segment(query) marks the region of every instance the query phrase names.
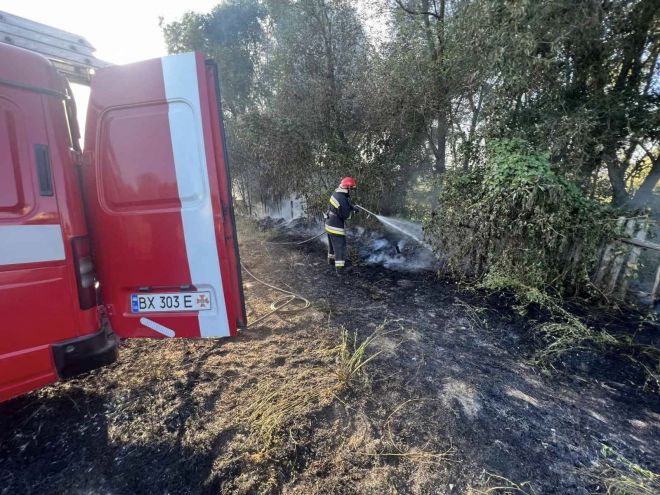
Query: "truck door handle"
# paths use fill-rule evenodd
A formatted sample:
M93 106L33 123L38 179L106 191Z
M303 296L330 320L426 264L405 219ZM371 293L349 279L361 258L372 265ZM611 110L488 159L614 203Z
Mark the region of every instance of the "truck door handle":
M40 195L43 196L53 196L53 187L49 154L49 150L47 145L39 144L35 144L34 147L35 152L36 168L38 178Z

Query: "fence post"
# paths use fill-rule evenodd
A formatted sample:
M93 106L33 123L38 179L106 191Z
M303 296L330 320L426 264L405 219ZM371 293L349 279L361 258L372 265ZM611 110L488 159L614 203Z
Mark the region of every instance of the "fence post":
M619 290L619 296L622 300L625 298L629 284L631 275L638 262L642 248L638 246L635 246L631 249L629 257L624 270L623 276ZM648 231L648 222L645 220L639 223L639 229L635 235L635 239L642 241L646 240L646 238ZM636 221L632 220L630 222L637 223Z
M618 279L627 253L619 253L615 258L612 265L606 290L606 294L612 294L616 285ZM624 235L629 238L631 238L634 232L636 220L630 219L626 224ZM623 244L617 243L621 246Z
M612 256L614 252L616 240L607 244L604 249L594 282L595 285L600 286L604 280L605 275L609 267ZM616 225L616 229L617 233L621 231L625 221L625 217L618 217Z

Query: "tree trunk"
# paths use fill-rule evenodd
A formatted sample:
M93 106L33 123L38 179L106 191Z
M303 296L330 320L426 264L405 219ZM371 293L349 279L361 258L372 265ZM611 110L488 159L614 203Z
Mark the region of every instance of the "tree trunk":
M463 163L463 170L468 171L470 167L470 160L474 158L474 142L476 130L480 115L483 101L484 91L482 86L479 91L477 103L475 106L472 95L469 96L468 101L472 112L472 116L468 133L466 151L464 152Z
M651 197L654 189L660 179L660 159L653 159L652 163L652 167L648 175L644 180L639 188L632 198L628 201L627 206L633 209L638 209L642 208L647 204Z
M612 191L612 202L613 206L624 206L629 199L629 197L625 187L625 168L618 164L616 159L610 158L607 162L608 175Z
M448 131L448 121L447 114L443 112L439 117L438 128L438 136L436 150L436 162L435 171L436 175L441 175L445 173L446 169L446 147Z

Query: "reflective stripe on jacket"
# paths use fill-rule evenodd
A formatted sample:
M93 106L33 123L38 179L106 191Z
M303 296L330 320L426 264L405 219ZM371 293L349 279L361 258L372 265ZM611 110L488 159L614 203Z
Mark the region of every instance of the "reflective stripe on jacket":
M325 223L325 231L330 234L339 235L345 235L345 221L349 219L354 209L350 202L348 193L340 189L333 192L329 200L328 211L328 217Z

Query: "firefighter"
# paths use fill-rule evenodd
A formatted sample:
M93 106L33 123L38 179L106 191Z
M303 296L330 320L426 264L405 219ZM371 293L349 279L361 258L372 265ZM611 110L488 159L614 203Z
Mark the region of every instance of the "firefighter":
M325 228L328 238L328 264L334 265L338 275L345 266L346 250L346 244L345 221L349 219L353 213L358 211L351 203L349 199L350 190L356 189L356 181L351 177L346 177L341 180L338 188L331 195L327 212L325 216Z

